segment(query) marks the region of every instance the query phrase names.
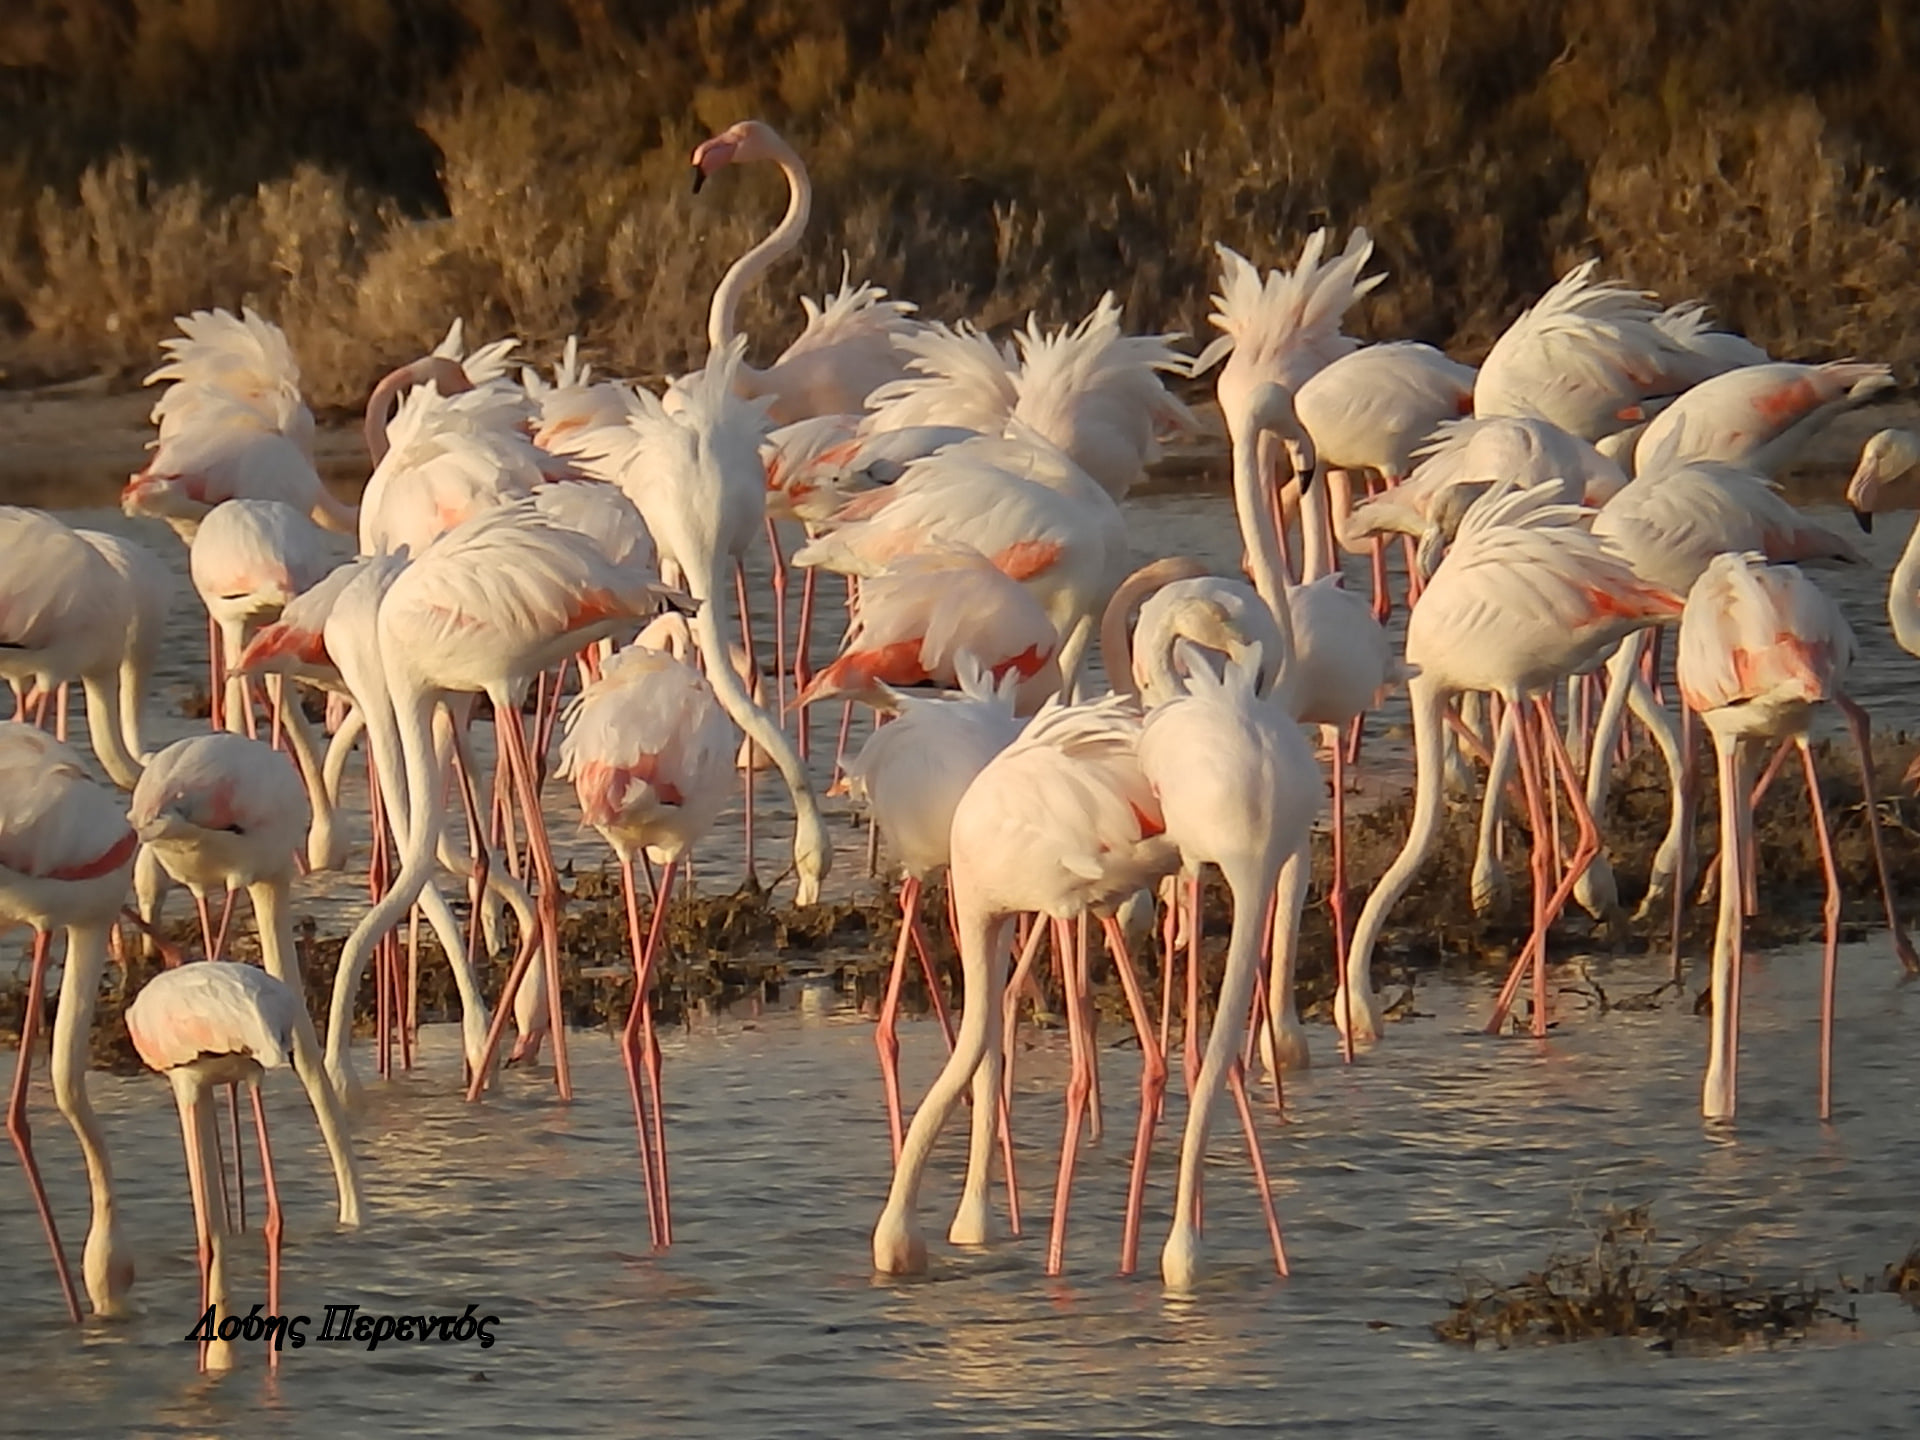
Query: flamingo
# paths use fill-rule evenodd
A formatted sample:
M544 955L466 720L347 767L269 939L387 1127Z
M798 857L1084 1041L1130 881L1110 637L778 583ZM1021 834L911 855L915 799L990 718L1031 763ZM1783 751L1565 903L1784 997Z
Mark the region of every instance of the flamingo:
M286 758L256 740L225 732L188 738L157 753L132 795L130 817L141 839L173 879L193 891L205 927L208 959L219 959L220 946L210 930L205 894L212 887L245 888L252 903L265 972L303 996L304 987L289 907L295 850L305 845L310 806L300 778ZM326 1074L318 1036L302 1002L295 1020L292 1045L294 1067L311 1102L334 1167L341 1225L357 1227L365 1201L339 1098Z
M1898 507L1899 483L1920 469L1920 436L1893 427L1876 432L1865 444L1847 489L1847 499L1862 529L1871 532L1875 514ZM1917 523L1890 577L1887 612L1893 637L1905 651L1920 657L1920 523Z
M206 516L190 543L189 576L209 615L215 727L254 734L255 722L247 681L231 671L256 626L275 619L290 600L323 579L342 558L328 534L296 509L278 500L237 499L222 503Z
M362 721L373 774L375 854L385 860L380 839L389 821L398 845L403 848L412 832L412 809L399 731L379 638L379 610L389 588L408 563L403 557L383 556L356 561L323 611L310 597L334 586L332 579L290 606L279 624L261 632L246 660L268 650L299 655L303 664L329 667L336 683L353 696L354 712ZM473 878L472 897L492 953L498 953L495 901L503 900L515 910L523 946L536 946L539 924L524 889L493 856L473 792L471 756L462 748L459 759L469 782L460 788L474 855L471 866L460 864L442 847L438 858L445 869ZM449 961L462 1007L462 1048L467 1074L488 1078L489 1013L475 968L472 949L432 879L421 882L420 904ZM530 973L512 995L523 1038L534 1030L544 998L543 978ZM343 1051L348 1043L343 1031L330 1027L328 1069L343 1098L351 1097L340 1081L347 1067L336 1059L334 1036ZM351 1017L352 991L343 994L336 978L335 1013ZM369 864L376 894L387 877ZM451 745L463 744L450 720L446 732Z
M899 1096L897 1023L910 943L917 950L931 994L939 1004L940 986L919 930L919 905L924 882L949 864L951 822L960 798L985 766L1020 735L1024 723L1015 716L1014 674L993 678L969 650L959 657L958 695L926 697L889 693L888 704L897 711L892 722L877 729L845 769L847 792L866 806L900 871L901 929L875 1031L894 1157L898 1161L904 1134Z
M433 798L442 794L445 777L432 733L434 710L448 696L482 692L491 700L500 749L527 825L539 890L535 931L539 945L524 944L506 986L515 995L537 948L543 955L555 1048L556 1085L563 1100L572 1098L559 993L557 934L560 888L538 803L532 758L518 707L534 675L660 607L661 588L647 572L612 567L587 536L552 523L524 501L481 514L450 531L390 581L378 609L379 656L399 734L411 811L400 871L386 895L355 926L341 958L328 1031L328 1071L343 1097L357 1092L348 1049L352 1002L371 949L420 897L435 868L444 816ZM468 1094L475 1099L485 1082L504 1021L504 1010L494 1017L483 1058L473 1073Z
M74 1131L87 1168L91 1198L91 1224L83 1256L83 1280L94 1314L125 1315L135 1267L118 1225L110 1157L86 1088L91 1022L107 959L108 937L127 892L137 840L127 823L121 798L89 778L74 751L29 726L0 722L0 923L27 923L35 933L26 1009L7 1114L7 1128L34 1197L52 1253L70 1317L79 1323L80 1305L32 1150L26 1104L52 930L66 929L67 942L51 1046L51 1075L56 1103Z
M1837 414L1879 398L1895 386L1891 371L1884 364L1842 361L1816 365L1784 363L1755 364L1734 369L1693 387L1649 423L1635 450L1635 470L1640 475L1660 475L1692 461L1721 461L1769 475L1777 474L1799 454L1812 436Z
M569 438L565 447L614 475L639 510L660 551L663 572L673 571L700 606L692 625L710 683L735 724L773 761L785 781L796 812L794 856L798 879L796 904L813 904L831 861L831 849L811 783L794 747L773 719L754 704L730 662L725 634L730 621L724 569L738 566L765 520L764 475L758 452L765 430L761 402L740 400L735 392L745 344L738 340L711 355L705 368L676 380L663 401L644 390L628 390L625 426L597 428Z
M1698 462L1635 480L1599 509L1591 531L1629 561L1640 578L1680 596L1687 594L1716 554L1755 551L1781 562L1865 563L1858 546L1802 515L1759 476L1731 465ZM1668 711L1655 700L1639 670L1652 630L1630 635L1608 665L1609 690L1595 725L1587 761L1586 802L1596 816L1604 815L1620 724L1628 706L1648 729L1665 759L1673 800L1669 828L1655 856L1641 916L1668 900L1680 875L1688 818L1682 779L1685 744ZM1596 915L1616 905L1611 869L1603 852L1575 888L1575 899ZM1476 863L1476 874L1494 871L1490 845Z
M1491 492L1468 510L1456 540L1409 617L1405 659L1417 672L1409 682L1418 766L1414 811L1407 841L1369 896L1349 944L1336 1019L1354 1039L1378 1038L1380 1020L1370 981L1370 956L1390 909L1404 893L1431 847L1439 826L1444 705L1450 695L1471 689L1501 695L1508 703L1503 728L1514 731L1532 824L1534 927L1495 1014L1498 1024L1529 961L1534 967L1535 1034L1543 1034L1546 1022L1544 954L1547 931L1581 872L1599 848L1598 833L1572 778L1556 726L1539 697L1562 677L1587 670L1611 652L1626 635L1680 612L1681 600L1636 576L1626 562L1576 524L1581 512L1557 502L1557 486ZM1580 833L1575 853L1557 887L1549 878L1553 842L1533 736L1535 705L1541 706L1537 727L1552 750Z
M225 1244L228 1228L224 1190L210 1178L218 1173L217 1127L210 1090L221 1084L246 1085L250 1091L267 1203L265 1237L268 1265L268 1313L280 1317L280 1279L283 1221L259 1083L264 1071L286 1062L306 1013L299 996L281 981L246 964L195 963L164 971L147 983L126 1010L126 1024L136 1051L150 1068L165 1073L173 1086L180 1118L198 1239L202 1313L217 1317L229 1313ZM232 1343L216 1336L200 1341L199 1364L202 1372L232 1369ZM278 1345L268 1351L270 1369L279 1367Z
M172 382L156 403L152 416L160 431L151 458L123 489L122 506L127 513L162 518L186 541L210 508L230 498L279 499L340 533L353 534L355 511L330 495L312 461L313 416L301 398L299 369L283 331L248 308L238 318L225 310L199 311L177 319L183 335L161 342L169 361L147 377L146 383Z
M1475 385L1475 416L1511 416L1547 420L1590 442L1646 418L1645 401L1682 389L1710 371L1690 346L1670 333L1673 321L1663 327L1661 310L1647 293L1593 277L1598 261L1589 259L1568 272L1502 333L1482 362Z
M1431 571L1470 505L1500 481L1523 485L1554 482L1561 502L1600 507L1627 486L1629 475L1592 445L1550 421L1527 417L1497 416L1442 423L1417 453L1420 459L1403 484L1354 503L1340 536L1346 548L1357 550L1374 536L1399 532L1420 541L1416 565L1422 576Z
M903 357L895 350L895 339L916 329L911 303L887 299L884 290L866 283L853 288L843 273L841 289L822 305L802 299L807 325L774 365L763 371L741 363L731 377L738 393L747 398L765 397L773 422L783 424L811 416L861 410L868 394L903 373ZM769 161L779 165L789 187L789 205L778 227L734 262L712 294L708 319L708 339L712 355L720 355L741 339L737 317L741 298L773 263L799 246L810 216L812 187L804 162L788 142L761 120L743 120L700 144L692 153L693 185L696 194L713 174L728 165Z
M546 478L542 456L522 431L532 412L523 394L506 385L488 385L445 396L432 381L407 391L399 400L393 419L384 427L387 448L370 477L360 505L358 531L361 554L379 554L403 549L416 555L434 538L477 514L525 496Z
M1072 688L1091 641L1096 618L1127 567L1126 525L1117 504L1069 457L1037 436L1012 441L984 436L947 447L908 466L900 481L848 502L829 529L794 553L793 564L870 577L899 555L955 544L979 551L1010 577L1022 581L1045 609L1059 639L1061 684Z
M23 507L0 506L0 671L22 695L21 709L44 709L57 686L77 680L83 685L90 743L113 783L129 791L139 778L140 762L129 750L123 726L122 671L134 625L134 599L127 580L101 550L51 515Z
M1742 929L1754 889L1746 858L1751 852L1751 771L1745 748L1750 741L1792 742L1799 751L1826 879L1826 931L1821 1003L1820 1118L1830 1116L1832 1040L1840 905L1838 873L1808 735L1813 708L1839 698L1856 649L1852 633L1837 605L1794 566L1769 564L1763 554L1716 555L1689 594L1680 627L1675 673L1685 703L1706 722L1720 767L1721 880L1712 965L1709 1057L1702 1095L1702 1114L1710 1119L1732 1119L1736 1109Z
M1002 1061L999 1019L1005 986L1009 924L1015 914L1034 910L1059 922L1110 909L1173 868L1178 855L1164 837L1158 801L1140 769L1137 754L1141 720L1130 696L1112 696L1074 707L1051 701L1030 721L1022 735L983 767L953 812L950 867L964 980L963 1012L953 1052L913 1117L871 1245L876 1269L886 1274L923 1271L928 1255L917 1217L919 1189L937 1136L969 1082L973 1088L972 1132L966 1184L948 1239L955 1244L983 1244L992 1230L987 1192ZM1063 1262L1068 1195L1091 1083L1079 974L1084 962L1066 959L1068 1008L1073 1055L1065 1136L1047 1262L1048 1274L1058 1273ZM1114 951L1144 1052L1142 1111L1127 1231L1136 1234L1146 1146L1150 1143L1156 1075L1164 1072L1138 985L1109 912L1102 922ZM1062 937L1063 957L1075 948Z
M653 1244L672 1243L659 1047L652 1024L651 983L676 874L684 855L710 831L732 787L733 753L740 736L706 679L683 658L691 640L684 618L672 613L655 620L634 644L615 654L568 708L558 774L573 781L584 817L612 847L619 863L635 969L635 994L621 1042L637 1124ZM643 938L634 875L634 857L642 852L662 869L653 893L652 921Z
M1032 594L975 551L954 547L901 555L862 582L842 655L823 669L798 699L802 706L841 696L887 708L887 690L926 684L949 690L959 688L962 670L971 658L995 680L1010 677L1020 688L1030 711L1059 688L1058 637L1049 616Z
M123 537L85 528L75 528L75 533L94 548L122 579L131 599L131 621L124 637L119 686L119 722L125 754L144 762L147 751L144 735L144 703L155 672L177 588L171 570L150 548Z
M1287 704L1286 613L1278 612L1283 644L1277 684L1263 692L1257 683L1262 657L1257 649L1235 649L1220 680L1197 658L1187 665L1187 692L1148 714L1139 747L1139 763L1161 804L1166 830L1190 873L1209 862L1221 867L1233 896L1233 920L1221 990L1198 1081L1193 1087L1182 1148L1173 1224L1162 1254L1162 1279L1170 1290L1191 1291L1199 1274L1199 1186L1213 1110L1227 1086L1232 1083L1247 1126L1264 1200L1267 1189L1238 1068L1257 974L1264 928L1283 862L1305 866L1312 820L1320 804L1320 769ZM1272 1231L1278 1269L1288 1273L1277 1222ZM1276 916L1276 924L1297 924L1296 914Z
M1336 564L1320 529L1330 509L1337 529L1351 512L1353 476L1357 474L1369 490L1376 474L1390 491L1412 472L1417 451L1439 424L1472 413L1475 371L1427 345L1402 342L1362 347L1331 362L1301 385L1294 398L1297 416L1327 474L1329 494L1302 497L1303 512L1311 507L1302 546L1307 561L1302 578L1310 580L1331 571ZM1373 544L1375 618L1384 621L1389 608L1383 544Z
M933 426L962 426L991 436L1035 434L1068 456L1117 502L1125 497L1159 453L1159 432L1197 428L1192 412L1164 388L1163 372L1186 373L1190 362L1172 347L1178 335L1130 336L1121 333L1119 305L1109 291L1079 324L1043 332L1032 314L1009 348L1000 350L974 329L931 326L899 343L912 356L909 375L873 392L860 429L868 435Z

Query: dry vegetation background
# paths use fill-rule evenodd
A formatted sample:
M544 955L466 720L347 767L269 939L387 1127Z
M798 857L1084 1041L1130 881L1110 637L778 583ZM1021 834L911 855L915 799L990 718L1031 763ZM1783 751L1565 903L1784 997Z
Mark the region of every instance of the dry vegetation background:
M1136 326L1203 331L1215 239L1273 263L1316 224L1368 225L1393 276L1363 319L1376 334L1432 339L1470 358L1563 267L1586 254L1671 298L1696 294L1779 354L1920 359L1904 304L1920 232L1912 201L1920 181L1920 5L1902 0L659 0L4 0L0 13L0 374L10 384L145 369L172 316L193 306L249 301L287 325L319 402L353 404L385 364L417 353L454 316L546 346L574 330L617 372L658 375L702 357L706 298L727 262L779 214L780 179L762 166L689 195L685 157L702 134L752 114L781 127L809 158L819 191L809 240L743 312L763 356L798 329L797 295L832 288L842 261L943 319L1076 316L1112 287Z

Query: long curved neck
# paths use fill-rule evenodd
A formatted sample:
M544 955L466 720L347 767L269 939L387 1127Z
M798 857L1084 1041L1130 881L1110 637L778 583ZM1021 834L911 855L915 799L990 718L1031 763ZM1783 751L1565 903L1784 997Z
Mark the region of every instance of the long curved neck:
M1200 577L1206 573L1204 566L1183 557L1169 557L1142 567L1129 576L1115 589L1102 615L1099 632L1101 658L1109 683L1116 692L1127 692L1139 699L1140 689L1133 675L1133 657L1128 622L1134 610L1156 591L1177 580Z
M752 700L733 666L723 627L732 619L725 586L713 584L711 575L689 575L696 596L704 600L692 622L693 635L703 661L708 682L730 719L775 763L787 785L795 810L795 855L800 877L799 905L809 904L818 898L818 883L831 864L831 846L810 781L789 737Z
M1370 994L1370 955L1391 910L1406 891L1437 836L1440 824L1444 758L1446 692L1436 681L1417 675L1409 684L1417 763L1415 801L1407 841L1369 896L1354 930L1346 960L1349 987Z
M1911 654L1920 655L1920 517L1918 517L1906 547L1891 576L1888 597L1888 617L1897 643Z
M138 784L142 771L141 764L129 750L122 727L121 694L121 674L117 665L98 676L82 677L89 733L96 756L114 784L121 789L130 791Z
M1233 915L1221 990L1183 1137L1176 1197L1175 1226L1190 1226L1197 1224L1200 1182L1212 1114L1226 1087L1230 1065L1242 1052L1259 967L1267 913L1273 896L1279 867L1273 856L1231 856L1221 866L1233 896ZM1291 923L1290 917L1278 916L1276 926Z
M89 924L71 926L52 1038L51 1075L56 1102L76 1135L89 1174L92 1218L84 1265L85 1281L97 1314L116 1314L132 1278L131 1262L120 1245L116 1224L113 1175L104 1135L86 1090L91 1028L100 984L108 960L106 925Z
M1301 584L1310 583L1332 573L1335 568L1328 497L1324 474L1317 474L1304 486L1300 499L1300 523L1302 542Z
M1272 657L1277 689L1289 689L1289 678L1298 671L1295 663L1296 641L1272 505L1259 460L1259 439L1263 432L1247 424L1235 423L1232 441L1232 476L1236 510L1254 586L1273 614L1282 642L1282 655ZM1285 698L1292 709L1290 693Z
M395 369L379 381L369 396L363 420L363 438L372 461L377 465L388 452L387 427L399 396L414 385L434 381L444 397L471 390L473 386L463 367L450 357L430 355Z
M306 718L299 696L283 675L267 676L269 688L279 709L288 741L308 796L311 816L307 845L307 858L310 869L325 870L334 868L345 850L337 836L334 805L326 784L316 736Z
M812 189L807 170L797 153L784 141L772 136L767 142L789 186L789 203L780 225L733 263L712 295L707 328L709 345L714 352L724 349L738 334L737 314L741 298L768 267L798 246L810 216Z
M293 934L285 877L259 881L249 885L265 970L301 997L294 1035L293 1064L308 1093L335 1173L341 1225L359 1226L363 1201L362 1189L339 1099L325 1073L319 1041L306 1004L304 983Z

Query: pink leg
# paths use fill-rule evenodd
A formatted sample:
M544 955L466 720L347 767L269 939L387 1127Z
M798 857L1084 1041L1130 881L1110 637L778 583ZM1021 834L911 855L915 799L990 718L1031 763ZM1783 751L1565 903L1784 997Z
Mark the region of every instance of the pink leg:
M234 1150L233 1161L234 1193L235 1198L234 1227L236 1233L244 1233L246 1228L246 1192L238 1091L237 1083L226 1086L229 1104L230 1128Z
M1251 1166L1260 1196L1279 1275L1284 1278L1290 1274L1282 1233L1272 1198L1270 1183L1259 1141L1253 1113L1246 1091L1242 1065L1236 1060L1229 1069L1228 1082L1235 1099L1248 1147Z
M70 684L63 682L56 688L54 701L55 717L55 738L65 745L69 739L69 700Z
M1127 1276L1136 1270L1145 1185L1153 1135L1162 1106L1167 1080L1167 1065L1155 1040L1151 1017L1117 918L1109 916L1101 920L1107 946L1116 966L1142 1049L1141 1101L1125 1219L1120 1273Z
M1833 1030L1837 975L1837 957L1841 901L1839 875L1811 748L1803 734L1795 741L1801 757L1808 800L1820 848L1827 890L1824 908L1825 940L1821 1001L1820 1090L1820 1118L1825 1121L1831 1118L1831 1097Z
M770 515L765 522L771 562L771 585L774 607L774 672L776 691L776 716L784 726L787 709L786 605L787 571L775 523Z
M268 1261L268 1314L276 1316L282 1314L280 1303L283 1219L277 1188L263 1102L258 1085L250 1087L268 1213L264 1231ZM268 1358L270 1369L279 1369L279 1350L269 1343Z
M901 885L901 926L875 1031L875 1043L879 1054L894 1164L898 1164L904 1137L898 1070L897 1022L911 933L910 916L917 906L920 884L917 878L908 876Z
M1200 1041L1201 939L1203 927L1200 878L1197 873L1189 879L1187 890L1189 917L1185 1003L1183 1014L1183 1079L1189 1098L1196 1091L1201 1064Z
M561 1099L571 1101L572 1090L567 1052L565 1017L557 942L560 887L559 878L534 789L525 733L518 711L505 707L505 749L522 813L526 819L532 868L538 878L537 916L545 958L549 1008L549 1028L553 1041L556 1087ZM496 707L497 717L504 707Z
M33 944L29 985L7 1115L7 1130L26 1176L54 1261L72 1323L81 1324L82 1313L54 1216L32 1148L27 1109L33 1051L44 1008L44 986L50 939L48 932L36 929Z
M670 862L654 895L652 918L643 940L631 856L622 853L620 860L630 942L635 965L636 989L622 1038L622 1053L635 1115L643 1182L647 1204L651 1242L656 1249L670 1242L666 1222L667 1200L664 1188L664 1132L659 1117L660 1091L654 1086L646 1049L645 1017L650 1009L650 985L653 960L663 932L674 867Z
M1346 805L1346 769L1348 762L1337 742L1332 755L1331 857L1330 907L1334 925L1336 956L1346 955L1349 934L1346 887L1346 861L1344 840ZM1341 995L1345 1000L1344 973L1344 964L1336 967L1341 975ZM1343 1036L1351 1037L1351 1024L1343 1030ZM1345 1046L1350 1051L1350 1037Z
M908 917L908 931L928 989L929 1001L946 1040L949 1054L954 1046L955 1034L943 993L943 987L930 955L925 935L919 920L917 894L915 907Z
M1599 850L1599 832L1586 805L1582 789L1573 778L1573 768L1548 705L1537 701L1531 718L1524 709L1515 716L1519 733L1516 744L1525 783L1529 786L1528 801L1537 826L1541 821L1539 760L1529 758L1530 730L1544 732L1549 758L1549 782L1557 771L1579 832L1574 857L1541 911L1536 902L1536 930L1515 965L1499 997L1486 1033L1499 1034L1527 966L1534 964L1535 1036L1545 1034L1545 955L1548 929L1560 913L1578 880ZM1543 854L1537 829L1534 842L1535 855ZM1537 860L1534 873L1539 878L1541 871ZM1526 781L1529 764L1533 778Z
M1682 934L1688 867L1688 852L1692 828L1691 818L1697 779L1697 745L1693 730L1695 719L1691 708L1683 703L1680 712L1680 747L1682 758L1681 785L1675 800L1686 817L1676 828L1678 843L1670 934L1671 963L1670 978L1676 985L1683 979Z
M1079 991L1089 1077L1089 1139L1098 1144L1104 1137L1104 1116L1098 1059L1098 1014L1091 991L1091 964L1089 950L1089 917L1084 911L1078 918L1074 926L1080 987Z
M1862 782L1877 873L1885 905L1889 928L1894 938L1896 953L1907 975L1920 975L1920 959L1898 914L1889 877L1878 811L1877 785L1872 762L1870 720L1865 710L1849 697L1843 695L1836 698L1845 715L1861 758Z
M793 655L794 692L796 696L804 692L813 675L810 652L817 570L808 568L802 581L801 597ZM798 705L797 753L804 762L810 756L810 706Z
M1081 984L1076 950L1066 921L1054 920L1056 954L1060 962L1064 1006L1069 1028L1071 1071L1067 1089L1063 1140L1046 1265L1047 1275L1059 1275L1063 1268L1068 1207L1081 1129L1085 1118L1091 1082L1078 993Z
M214 730L226 729L225 704L225 679L222 658L222 638L218 623L210 614L208 620L210 695L210 724Z

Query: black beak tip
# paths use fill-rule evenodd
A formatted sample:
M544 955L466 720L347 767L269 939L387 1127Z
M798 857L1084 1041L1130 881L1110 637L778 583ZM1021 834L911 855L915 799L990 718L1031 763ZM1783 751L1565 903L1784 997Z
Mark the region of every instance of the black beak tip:
M1856 507L1851 507L1857 522L1864 533L1872 533L1873 527L1873 513Z
M697 165L692 167L692 181L691 185L692 193L697 195L701 190L705 182L706 176L705 171Z

